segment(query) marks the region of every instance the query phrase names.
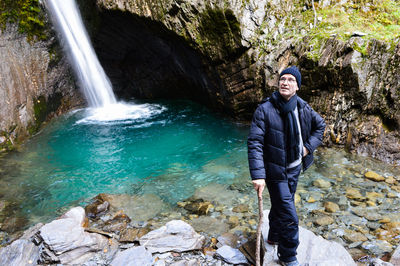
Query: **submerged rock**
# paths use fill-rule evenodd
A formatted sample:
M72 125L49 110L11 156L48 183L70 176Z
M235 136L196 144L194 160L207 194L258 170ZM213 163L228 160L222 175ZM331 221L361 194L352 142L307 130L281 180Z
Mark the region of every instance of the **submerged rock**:
M331 183L328 181L322 179L318 179L314 181L313 180L313 185L319 188L327 188L331 187Z
M332 213L334 213L340 210L339 206L335 203L331 202L325 202L324 205L325 211Z
M383 254L392 252L393 251L393 247L391 244L384 240L374 240L372 241L367 241L362 244L362 248L363 248L378 256L382 256Z
M363 235L363 234L359 232L355 232L350 230L347 230L344 235L343 237L346 241L351 243L356 242L363 242L368 240L368 238Z
M229 230L229 226L225 223L219 219L207 216L200 216L200 217L192 219L192 220L188 222L191 224L196 231L206 233L210 235L219 235L224 233L228 231Z
M224 245L227 245L233 248L237 248L238 247L240 243L239 238L237 235L230 233L225 233L223 234L216 239L218 240L217 247L220 247Z
M380 175L375 172L371 171L369 171L365 173L365 177L368 179L378 182L383 181L385 181L385 177L384 177Z
M162 199L157 196L153 194L145 194L140 196L124 194L120 194L116 195L108 195L108 200L112 208L120 210L123 210L124 213L134 221L146 221L154 217L161 212L166 210L168 206L164 203Z
M199 200L195 200L197 201L190 201L186 202L185 201L184 208L194 214L201 215L205 215L209 214L210 210L214 208L213 204L211 202Z
M193 250L197 250L202 248L205 241L205 237L198 234L194 230L191 226L183 221L179 220L174 220L169 222L164 226L158 229L154 230L143 236L140 240L140 244L145 247L152 253L161 253L170 251L181 252Z
M249 205L247 204L240 204L236 206L231 210L234 212L241 213L245 213L249 212Z
M132 242L139 241L140 238L149 232L149 229L145 228L128 228L124 230L121 233L119 240L121 242Z
M315 220L314 219L314 224L318 225L320 226L329 225L333 223L334 223L334 219L332 217L328 216L323 216L321 217L320 217Z
M378 221L378 220L382 219L382 217L377 211L379 210L376 208L369 208L355 207L357 208L352 208L351 211L355 214L360 217L362 217L370 221Z

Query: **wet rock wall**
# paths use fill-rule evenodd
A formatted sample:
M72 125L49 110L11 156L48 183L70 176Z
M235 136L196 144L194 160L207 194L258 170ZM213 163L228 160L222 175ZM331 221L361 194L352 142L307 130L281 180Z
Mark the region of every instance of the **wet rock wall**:
M279 1L180 1L170 0L156 2L148 0L133 1L115 0L97 0L96 3L102 14L112 10L117 15L116 10L135 17L136 22L125 24L126 33L119 35L118 43L124 42L126 35L128 42L133 41L126 32L130 30L137 33L137 28L147 31L142 25L150 21L154 24L150 34L161 43L169 43L168 49L187 47L188 53L180 57L186 59L188 54L196 63L196 68L201 70L191 75L190 80L202 79L208 81L203 84L196 82L179 82L188 78L187 71L191 64L177 64L172 57L164 61L160 55L168 55L172 53L161 49L147 60L139 60L149 54L148 47L154 45L146 42L146 38L141 39L141 45L133 48L135 54L140 56L127 61L115 59L114 66L123 63L122 71L132 68L139 72L130 71L124 82L133 84L130 90L121 89L124 93L143 96L147 98L171 95L187 96L190 92L180 93L184 89L172 90L177 87L182 88L189 84L190 91L202 96L195 96L215 108L237 119L249 121L258 103L276 89L278 73L289 65L298 65L303 75L303 82L299 94L313 106L326 119L328 127L325 133L325 145L340 145L358 153L372 156L384 161L400 164L400 139L399 132L400 120L399 103L400 79L397 71L400 62L399 53L399 46L374 40L365 40L361 37L354 36L345 41L333 36L316 46L308 41L307 32L301 32L298 38L285 37L285 10L290 11L296 8L310 8L284 4ZM101 55L113 50L113 45L103 46L103 30L96 37L97 49L106 66L108 61ZM161 77L170 76L178 76L178 80L157 78L157 73L162 73ZM116 19L103 15L104 25ZM161 94L158 90L166 84L168 93ZM145 76L149 78L141 83L136 80ZM164 69L168 69L169 74L165 75ZM146 76L142 72L154 73ZM176 41L171 43L171 35ZM175 74L180 67L180 75Z
M54 36L50 34L47 40L29 40L26 34L20 33L16 25L10 24L1 30L0 39L0 150L11 150L19 143L35 133L40 129L42 124L51 118L64 112L75 106L82 104L82 99L77 89L68 64Z

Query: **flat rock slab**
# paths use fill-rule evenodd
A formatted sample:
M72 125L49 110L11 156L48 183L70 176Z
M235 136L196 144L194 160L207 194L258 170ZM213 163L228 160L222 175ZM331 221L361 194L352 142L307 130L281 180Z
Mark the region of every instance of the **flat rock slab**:
M107 238L98 234L85 232L82 226L85 215L84 209L81 207L77 207L72 209L60 218L49 223L40 228L40 234L47 253L51 250L53 254L42 254L46 257L50 257L52 261L57 263L56 256L61 264L78 264L84 262L94 255L94 253L102 250L108 243Z
M390 262L391 263L394 265L400 265L400 246L398 247L397 247L392 256Z
M0 265L37 265L37 261L39 257L39 247L34 244L30 241L26 239L18 239L8 246L0 249Z
M299 237L300 243L296 253L298 253L297 258L301 265L316 266L356 266L356 264L350 255L343 246L333 241L326 240L320 236L316 236L313 232L299 226ZM264 258L264 265L267 266L281 265L278 263L277 250L277 246L272 246L266 243L269 227L268 215L269 209L264 212L264 222L262 226L262 233L264 238L266 249L267 249Z
M110 265L113 266L137 266L139 265L144 266L148 266L152 265L153 260L152 255L149 251L147 251L145 247L141 246L137 247L133 247L121 252L118 252L113 260Z
M232 264L249 264L249 263L245 256L237 249L231 247L227 245L225 245L221 247L216 251L216 256L222 259L226 262Z
M201 249L205 241L205 237L198 234L190 225L183 221L179 220L172 220L165 225L158 229L152 231L143 236L140 240L140 245L145 247L152 253L162 253L170 251L181 252Z

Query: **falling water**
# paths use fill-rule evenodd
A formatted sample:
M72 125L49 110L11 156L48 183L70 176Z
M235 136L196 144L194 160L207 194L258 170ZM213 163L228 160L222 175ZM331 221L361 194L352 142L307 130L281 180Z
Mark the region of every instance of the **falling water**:
M74 0L49 0L50 10L56 23L58 24L67 47L73 61L73 66L82 85L85 95L90 107L106 107L110 105L116 104L116 100L112 90L112 86L98 60L89 40L88 36L81 19L80 13Z

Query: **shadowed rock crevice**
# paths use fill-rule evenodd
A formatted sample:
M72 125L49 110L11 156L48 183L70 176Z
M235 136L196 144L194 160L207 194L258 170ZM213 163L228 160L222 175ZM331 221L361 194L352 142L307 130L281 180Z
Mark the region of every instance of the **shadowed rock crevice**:
M115 93L121 98L128 99L133 97L142 98L186 98L210 105L210 98L221 86L220 80L212 68L207 66L207 60L199 53L186 44L183 38L169 31L160 23L125 12L104 10L100 13L101 21L100 29L94 38L94 45L98 55L113 85Z

